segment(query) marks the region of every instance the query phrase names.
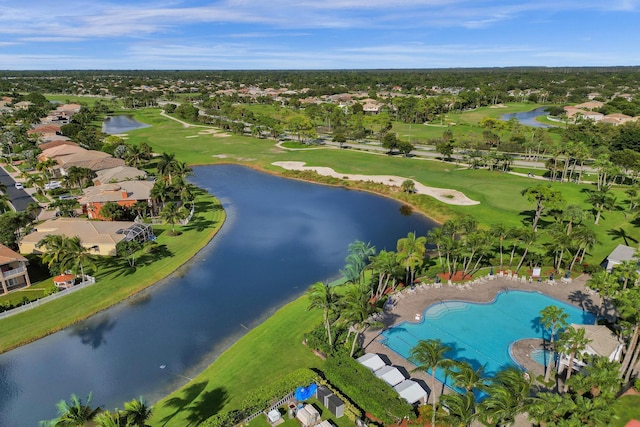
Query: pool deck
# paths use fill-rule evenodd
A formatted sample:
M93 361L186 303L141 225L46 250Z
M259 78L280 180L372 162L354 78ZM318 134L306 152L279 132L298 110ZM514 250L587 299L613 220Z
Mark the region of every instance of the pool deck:
M570 281L557 280L551 285L546 280L541 282L518 279L504 276L499 278L496 274L493 278L486 277L470 282L463 286L458 284L424 284L417 286L415 290L406 289L394 295L395 305L391 310L387 310L379 320L385 325L384 329L391 327L404 321L416 323L416 315L421 315L428 306L442 301L455 300L474 302L492 302L500 291L511 290L537 291L596 314L601 302L599 295L587 289L585 284L589 276L583 275ZM375 353L386 356L391 365L403 368L415 379L424 381L430 387L432 377L425 372L411 372L416 366L383 344L382 329L373 329L365 331L364 342L364 352ZM520 365L529 372L532 378L544 373L544 368L529 357L530 350L541 347L541 340L520 340L512 348L512 354ZM531 426L524 416L519 416L514 426ZM447 393L451 391L437 381L436 394Z

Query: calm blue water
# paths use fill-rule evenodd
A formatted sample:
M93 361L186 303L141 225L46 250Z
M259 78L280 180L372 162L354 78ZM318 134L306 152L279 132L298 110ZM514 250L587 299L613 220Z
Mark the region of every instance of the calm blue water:
M545 107L542 107L526 112L503 114L500 119L506 121L514 117L519 120L522 124L527 126L534 127L548 128L553 126L548 125L537 121L536 118L537 117L546 115Z
M151 126L135 120L132 116L128 115L116 115L114 116L108 116L104 118L102 129L103 132L111 135L126 132L132 130L148 127Z
M423 236L436 224L420 215L403 215L398 202L366 193L284 179L238 166L224 165L194 168L193 183L214 193L223 202L228 218L220 233L193 259L169 278L138 295L85 321L30 344L0 355L0 427L36 426L38 421L56 417L55 403L73 393L83 398L93 391L93 403L109 409L121 408L124 402L143 395L151 403L184 384L204 369L235 341L279 308L304 293L310 284L320 280L336 278L344 264L348 244L357 239L371 243L379 249L395 250L397 240L413 230ZM96 285L108 293L109 283L98 279ZM210 415L213 408L202 408L203 416ZM203 226L194 221L188 227Z
M540 311L547 306L555 305L563 309L569 315L568 323L591 324L595 323L595 316L578 308L537 292L511 291L499 293L493 303L486 304L457 301L447 301L430 306L424 311L423 320L419 323L404 322L382 333L385 338L384 344L407 359L412 349L420 340L439 339L453 350L446 354L448 358L467 361L475 368L483 366L486 374L491 376L504 367L517 365L508 352L512 343L525 338L541 338L548 335L549 331L545 331L539 323ZM446 382L444 372L437 371L436 376L441 382Z

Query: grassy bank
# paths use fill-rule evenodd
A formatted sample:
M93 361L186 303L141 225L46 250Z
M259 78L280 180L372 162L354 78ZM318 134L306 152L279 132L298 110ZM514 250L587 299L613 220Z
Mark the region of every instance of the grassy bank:
M215 234L223 224L225 217L224 211L217 199L201 191L196 200L196 214L187 226L177 228L183 233L179 236L168 236L166 232L171 226L154 226L154 230L158 236L155 251L140 254L137 260L135 269L128 268L127 261L119 258L106 258L99 261L95 285L48 303L38 308L1 320L2 338L0 342L0 352L4 352L23 344L30 342L71 325L113 305L150 286L172 273L197 253Z
M188 384L154 405L154 410L150 425L156 426L178 426L193 425L221 411L239 408L247 391L275 380L287 373L302 367L321 367L323 361L312 353L302 342L304 333L313 328L321 319L321 313L317 310L307 311L308 301L306 297L302 297L285 306L264 322L249 332L226 351L211 365Z

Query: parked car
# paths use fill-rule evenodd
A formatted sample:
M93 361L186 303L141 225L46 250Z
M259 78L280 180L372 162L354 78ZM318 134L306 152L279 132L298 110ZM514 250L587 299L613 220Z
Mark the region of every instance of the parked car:
M23 190L24 187L23 187L22 183L18 182L15 182L15 188L19 190Z

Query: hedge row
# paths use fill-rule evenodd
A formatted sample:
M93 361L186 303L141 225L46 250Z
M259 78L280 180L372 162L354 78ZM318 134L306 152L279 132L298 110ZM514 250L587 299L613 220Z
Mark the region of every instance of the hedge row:
M364 408L374 416L387 424L391 424L406 417L415 418L413 407L399 397L396 391L384 381L376 377L373 372L350 357L344 356L336 356L328 359L323 369L327 381L335 386L359 407Z

